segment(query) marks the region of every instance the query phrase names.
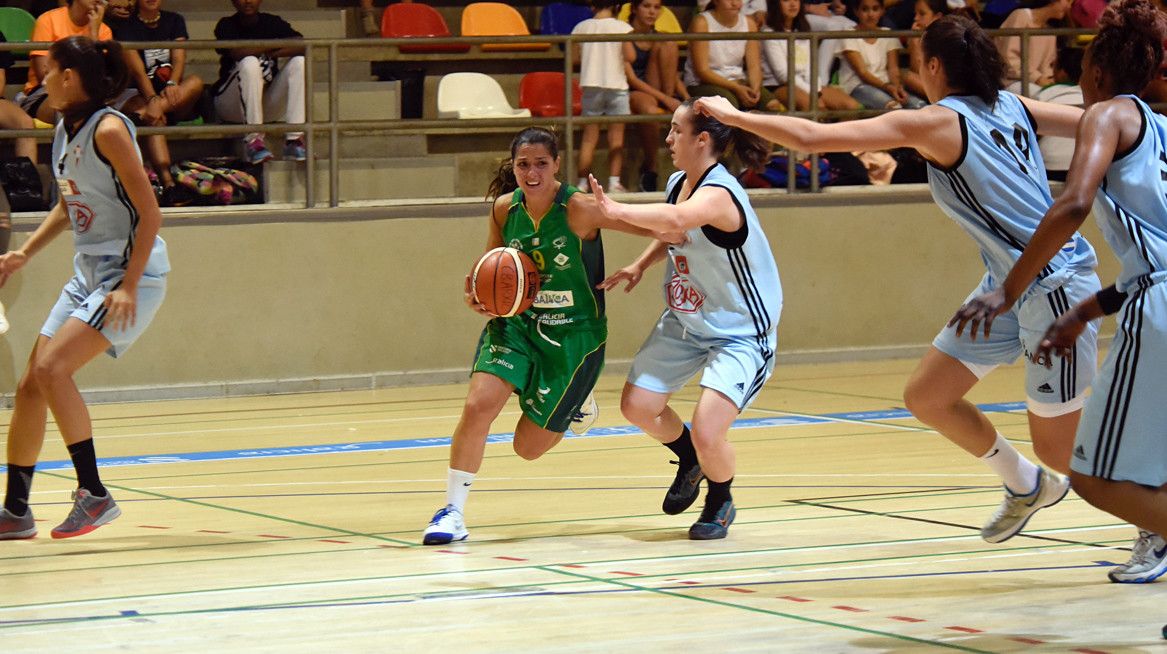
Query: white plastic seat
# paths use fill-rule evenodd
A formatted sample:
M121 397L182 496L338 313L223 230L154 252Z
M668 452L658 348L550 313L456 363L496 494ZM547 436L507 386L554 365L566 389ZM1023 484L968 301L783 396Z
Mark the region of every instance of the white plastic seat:
M531 117L529 109L516 109L510 105L500 85L492 78L485 74L470 72L449 73L442 77L439 83L437 100L438 114L440 118L456 118L469 119Z

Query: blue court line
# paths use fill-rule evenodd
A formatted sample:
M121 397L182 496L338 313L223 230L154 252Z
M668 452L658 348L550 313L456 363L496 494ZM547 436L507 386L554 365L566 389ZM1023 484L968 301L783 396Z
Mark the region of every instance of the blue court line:
M101 467L111 467L257 459L283 457L445 447L451 444L452 436L416 439L369 441L278 448L240 449L99 459ZM739 419L732 424L733 429L771 428L830 423L836 420L871 421L904 419L912 417L906 409L825 414L821 416L781 416ZM623 426L591 428L585 435L564 434L567 439L623 436L643 434L641 429L629 425ZM978 404L984 412L1007 412L1025 409L1025 402ZM52 470L72 469L71 460L39 462L36 469L45 471ZM487 435L487 443L511 443L514 437L513 431ZM6 466L0 465L0 471L6 471Z

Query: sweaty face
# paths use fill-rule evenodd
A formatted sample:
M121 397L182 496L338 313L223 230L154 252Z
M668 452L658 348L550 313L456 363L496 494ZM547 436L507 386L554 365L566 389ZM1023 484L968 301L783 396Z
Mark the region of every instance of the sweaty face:
M702 145L700 141L700 134L693 134L692 107L681 105L674 113L666 140L674 165L680 169L685 169L686 165L699 157L702 151Z

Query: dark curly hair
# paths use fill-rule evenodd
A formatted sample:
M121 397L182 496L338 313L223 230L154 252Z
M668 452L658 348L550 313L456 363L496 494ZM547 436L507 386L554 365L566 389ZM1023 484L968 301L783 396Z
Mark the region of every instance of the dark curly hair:
M1109 91L1115 94L1139 94L1157 74L1162 64L1164 51L1163 42L1167 32L1167 20L1150 0L1117 0L1108 7L1100 18L1098 34L1088 48L1090 63L1107 73L1111 84Z

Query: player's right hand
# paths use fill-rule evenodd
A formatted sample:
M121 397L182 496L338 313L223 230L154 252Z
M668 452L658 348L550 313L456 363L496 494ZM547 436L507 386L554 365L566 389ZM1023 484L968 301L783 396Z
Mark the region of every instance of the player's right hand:
M1073 352L1078 338L1087 326L1088 322L1080 319L1077 311L1072 309L1062 314L1046 331L1032 357L1032 361L1047 368L1052 368L1053 356L1060 356L1072 361Z
M738 111L729 100L721 96L709 96L702 97L695 101L694 108L697 112L711 117L724 124L731 125L730 118L735 115Z
M464 296L464 300L468 306L478 314L491 318L498 317L486 310L484 305L478 302L473 292L471 275L467 274L465 278Z

